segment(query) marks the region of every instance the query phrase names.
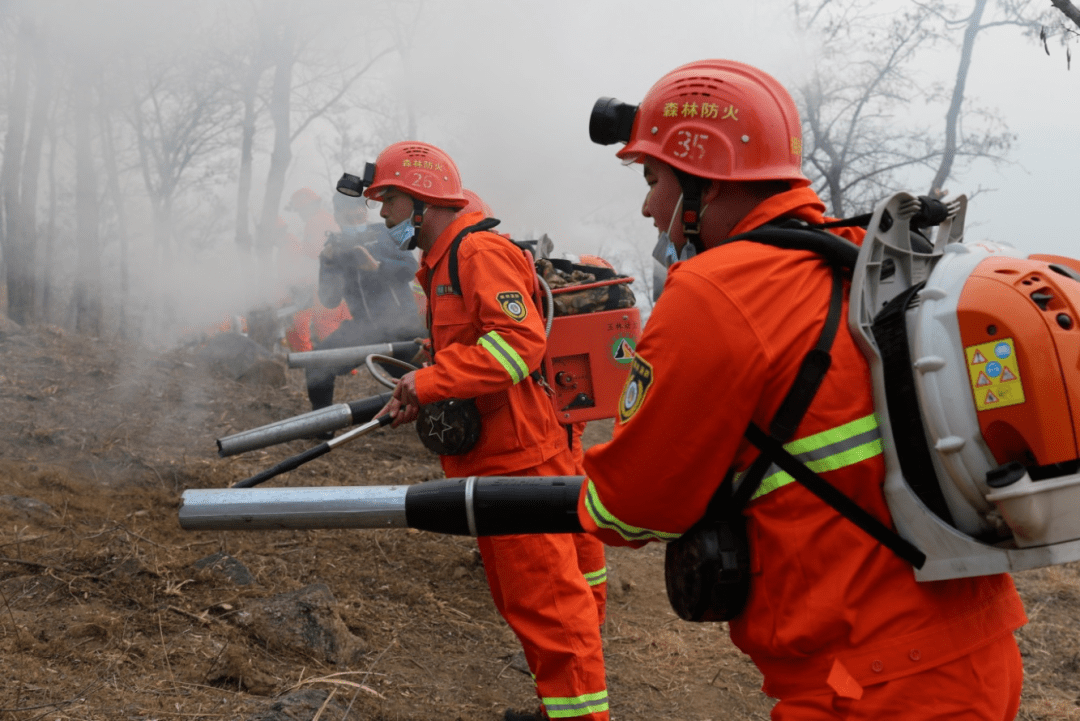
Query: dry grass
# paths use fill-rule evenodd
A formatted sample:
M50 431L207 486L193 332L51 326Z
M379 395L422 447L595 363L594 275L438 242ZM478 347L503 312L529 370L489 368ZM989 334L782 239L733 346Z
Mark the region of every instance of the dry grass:
M310 694L306 718L399 721L430 719L495 720L507 705L526 709L535 703L530 679L511 665L518 643L493 608L474 540L411 531L181 532L175 519L182 488L227 486L307 447L299 442L227 459L217 458L213 439L308 410L299 372L290 372L286 388L251 387L213 375L188 352L154 356L46 331L0 339L0 493L48 505L0 501L0 720L226 719L267 718L274 703L291 694ZM771 704L759 691L760 674L729 642L724 626L684 624L668 608L663 589L661 548L610 550L609 618L604 632L612 707L619 721L662 718L673 721L766 720ZM1032 622L1018 633L1027 676L1020 719L1080 719L1080 648L1076 636L1080 568L1071 564L1016 576ZM237 621L247 605L318 582L326 583L336 599L336 611L364 648L356 662L342 666L292 650L271 648ZM408 428L369 435L275 481L279 485L378 484L439 477L439 467ZM192 567L195 560L224 551L246 564L255 583L240 587L221 574ZM343 379L338 399L354 399L382 391L363 375ZM601 440L611 426L594 424L586 440Z

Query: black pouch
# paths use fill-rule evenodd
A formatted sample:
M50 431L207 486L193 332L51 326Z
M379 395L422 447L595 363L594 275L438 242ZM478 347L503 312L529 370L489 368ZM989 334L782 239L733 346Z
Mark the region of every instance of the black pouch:
M421 406L416 423L417 433L424 446L438 455L459 455L469 452L475 445L479 438L481 430L481 416L474 399L448 399Z
M728 621L738 616L746 604L750 587L750 552L745 517L737 512L716 518L704 517L680 537L667 544L665 558L665 583L670 606L682 620L694 622Z
M680 537L668 543L665 558L665 581L670 605L683 620L696 622L729 621L741 613L748 599L751 579L750 546L745 517L742 512L759 487L773 461L764 453L760 453L735 489L734 475L729 472L716 490L702 518ZM782 443L790 439L813 399L831 363L830 351L842 313L842 286L839 272L834 268L829 312L817 344L804 358L795 380L770 425L771 435Z

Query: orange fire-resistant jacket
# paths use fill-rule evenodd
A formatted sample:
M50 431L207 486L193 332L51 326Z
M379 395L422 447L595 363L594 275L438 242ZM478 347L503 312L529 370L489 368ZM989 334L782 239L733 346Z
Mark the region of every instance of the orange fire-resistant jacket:
M750 421L767 429L806 355L818 340L829 304L832 274L819 255L745 241L722 246L671 267L663 293L644 329L620 404L613 440L587 451L579 515L584 526L610 544L632 545L677 538L699 519L728 469L746 470L758 453L742 436ZM774 466L746 510L753 576L747 607L729 626L732 639L764 673L764 691L775 698L832 693L856 699L864 687L923 671L968 654L1021 626L1027 618L1008 574L918 583L910 566ZM831 352L832 365L787 450L822 462L810 466L876 518L892 525L882 489L885 473L867 362L842 321ZM731 232L734 236L782 216L822 223L824 206L811 189L786 191L763 202ZM859 243L863 232L841 231Z
M480 212L457 217L422 257L417 279L428 296L435 363L416 372L417 399L423 404L450 398L475 398L482 418L482 430L476 446L466 454L442 457L445 475L492 475L537 466L566 447L565 431L557 422L550 399L530 374L539 367L547 345L542 320L532 298L535 272L530 259L510 242L490 232L471 233L459 246L458 261L461 295L453 294L449 273L448 250L459 231L484 219Z

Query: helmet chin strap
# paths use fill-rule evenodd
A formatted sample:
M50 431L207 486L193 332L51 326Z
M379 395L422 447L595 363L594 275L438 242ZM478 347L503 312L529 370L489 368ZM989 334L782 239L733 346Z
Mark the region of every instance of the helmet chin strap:
M425 213L426 205L422 200L414 197L413 204L412 223L415 229L413 237L408 246L408 250L413 250L417 247Z
M672 168L681 188L683 195L682 227L685 241L692 243L697 253L701 255L705 250L705 245L700 236L700 226L702 198L709 183L706 179L695 176L675 168Z

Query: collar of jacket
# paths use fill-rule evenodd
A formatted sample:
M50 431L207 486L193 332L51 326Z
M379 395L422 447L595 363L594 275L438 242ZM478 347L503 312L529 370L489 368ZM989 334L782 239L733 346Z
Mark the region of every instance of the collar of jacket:
M770 197L757 206L730 231L729 237L752 230L780 217L792 217L814 224L825 222L824 215L825 205L810 187L802 187L789 190Z
M810 187L802 187L789 190L770 197L757 206L733 228L728 237L759 228L769 222L781 217L796 218L811 224L822 224L836 219L824 215L825 205ZM829 231L860 245L865 235L865 229L857 227L839 227Z
M435 241L431 248L422 254L418 271L416 277L426 292L430 275L447 254L454 238L464 228L477 223L484 219L484 214L480 211L457 216L450 225L445 228Z

